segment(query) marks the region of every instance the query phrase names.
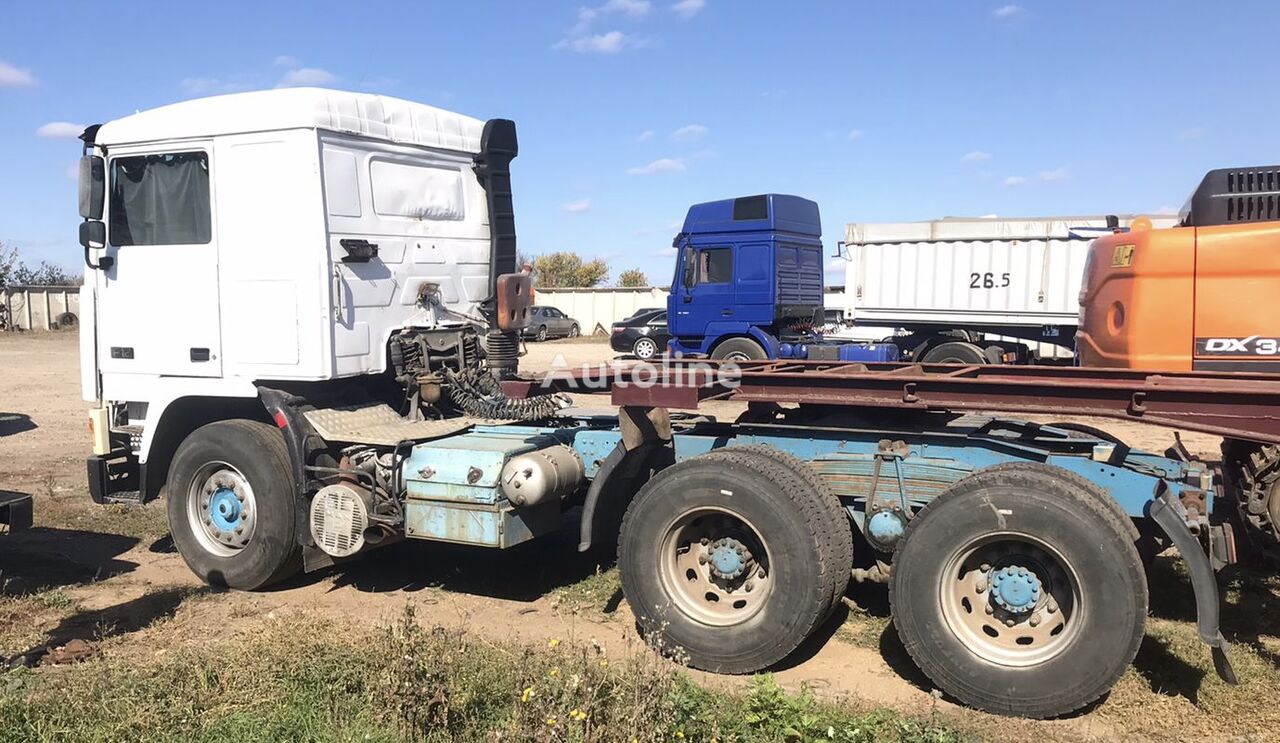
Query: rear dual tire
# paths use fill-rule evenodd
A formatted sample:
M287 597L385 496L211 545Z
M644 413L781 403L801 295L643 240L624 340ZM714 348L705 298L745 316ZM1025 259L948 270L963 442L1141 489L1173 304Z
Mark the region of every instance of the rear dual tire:
M697 668L720 673L747 673L771 667L786 658L830 615L848 580L853 548L848 522L834 497L815 486L816 476L806 476L795 469L806 465L768 447L733 447L673 465L654 476L639 492L624 515L619 542L619 561L624 593L646 638L659 649L684 659Z
M1040 718L1064 715L1094 702L1113 686L1133 660L1143 637L1148 600L1147 584L1132 522L1107 495L1068 471L1039 463L994 466L963 479L924 508L910 523L895 555L890 588L891 611L899 636L914 661L939 688L965 704L999 714Z

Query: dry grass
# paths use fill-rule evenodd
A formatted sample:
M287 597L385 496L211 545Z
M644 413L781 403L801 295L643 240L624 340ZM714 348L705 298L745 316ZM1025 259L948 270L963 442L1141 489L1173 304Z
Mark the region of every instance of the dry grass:
M806 740L943 742L965 739L940 716L913 719L884 711L867 713L820 702L809 693L789 694L764 675L741 694L699 688L685 673L641 647L615 659L598 646L552 641L543 646L489 643L457 629L421 627L409 608L397 623L372 630L303 615L268 621L263 631L197 648L188 646L144 660L100 659L69 667L14 671L0 678L0 740L64 741L489 740L593 741L636 740L802 741Z

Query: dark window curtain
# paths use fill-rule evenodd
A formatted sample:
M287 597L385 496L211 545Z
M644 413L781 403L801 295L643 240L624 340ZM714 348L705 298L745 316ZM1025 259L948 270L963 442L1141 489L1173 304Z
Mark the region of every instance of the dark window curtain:
M115 158L112 162L112 188L110 214L111 243L116 246L205 244L211 241L211 227L208 161L205 153L182 153L178 154Z

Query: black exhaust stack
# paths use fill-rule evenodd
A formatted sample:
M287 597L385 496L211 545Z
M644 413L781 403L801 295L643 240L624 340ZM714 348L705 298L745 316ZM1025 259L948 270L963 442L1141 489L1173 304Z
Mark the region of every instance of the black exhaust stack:
M480 305L480 311L490 326L485 340L489 367L500 379L514 375L518 364L518 336L515 330L499 330L498 325L498 280L500 276L516 272L517 250L510 163L518 155L518 141L514 122L506 119L490 119L485 123L482 134L480 151L474 159L474 170L486 195L489 217L491 248L489 282L490 294Z

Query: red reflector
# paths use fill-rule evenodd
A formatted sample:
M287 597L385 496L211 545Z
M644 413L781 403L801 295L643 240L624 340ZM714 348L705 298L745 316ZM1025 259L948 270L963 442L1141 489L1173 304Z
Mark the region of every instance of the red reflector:
M613 328L612 326L612 333L620 333L622 332L626 329L623 327L614 326Z
M284 429L288 427L288 422L282 411L276 411L274 415L274 421L278 428Z

